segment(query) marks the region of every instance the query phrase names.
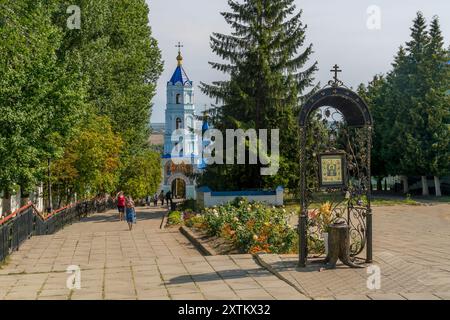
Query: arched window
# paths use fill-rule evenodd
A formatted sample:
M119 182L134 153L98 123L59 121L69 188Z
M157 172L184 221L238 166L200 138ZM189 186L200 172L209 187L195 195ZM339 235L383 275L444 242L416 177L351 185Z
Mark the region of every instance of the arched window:
M176 94L176 104L181 104L181 94Z
M176 129L180 129L181 127L181 122L182 122L180 118L177 118L176 121Z

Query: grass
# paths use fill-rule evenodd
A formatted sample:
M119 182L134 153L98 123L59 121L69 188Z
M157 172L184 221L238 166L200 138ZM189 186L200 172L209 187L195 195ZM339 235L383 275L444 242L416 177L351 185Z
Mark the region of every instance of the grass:
M387 198L373 198L371 204L373 206L384 206L403 205L421 205L421 203L411 198L399 199L391 198L393 199Z
M439 197L429 196L425 197L422 196L418 197L414 197L415 200L420 202L427 203L446 203L450 204L450 196L443 196Z
M409 197L391 196L376 196L372 199L371 204L373 207L380 206L384 206L407 205L416 206L425 204L440 203L445 203L450 204L450 196L446 196L438 197L430 196L426 197L420 196ZM287 211L293 211L297 212L300 206L298 199L292 199L292 198L285 201L285 206ZM332 200L331 196L321 196L318 201L310 204L309 208L313 209L319 207L323 202Z
M386 206L405 205L409 205L414 206L421 205L425 203L450 203L450 196L444 196L439 198L433 197L417 197L413 198L405 197L384 197L379 196L372 198L371 205L375 207L378 206ZM300 206L298 199L288 199L285 203L286 210L298 212ZM319 208L321 204L327 201L332 201L333 203L333 198L330 196L321 196L317 201L310 204L308 207L312 209Z

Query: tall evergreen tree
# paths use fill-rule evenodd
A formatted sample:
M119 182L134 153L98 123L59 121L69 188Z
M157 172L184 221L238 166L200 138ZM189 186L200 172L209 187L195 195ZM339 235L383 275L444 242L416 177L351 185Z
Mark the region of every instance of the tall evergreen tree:
M386 81L383 75L376 75L367 86L367 87L362 84L358 87L358 93L368 105L375 123L372 139L371 174L377 178L377 190L382 190L382 181L384 177L388 175L386 162L382 155L383 139L383 135L386 129L386 120L387 120L385 107Z
M211 36L211 45L213 52L223 59L223 63L211 62L212 68L230 75L230 80L208 84L202 83L201 90L221 103L221 108L214 122L215 127L221 130L242 128L269 129L280 129L280 169L277 175L264 177L260 175L261 164L253 165L211 165L199 181L214 188L250 188L270 186L281 184L295 190L298 185L298 137L297 114L305 90L313 85L313 75L317 68L317 63L306 66L312 52L311 43L304 48L306 27L301 20L302 11L297 11L293 0L246 0L242 2L228 0L232 12L223 12L222 15L233 30L230 35L215 33Z
M435 188L435 192L437 196L441 196L439 177L450 173L449 169L450 157L450 132L446 121L450 114L450 97L446 94L450 84L450 69L447 64L448 60L448 55L445 49L443 37L441 31L438 17L434 17L430 25L430 29L429 34L430 38L427 47L425 48L426 60L423 71L425 78L426 91L423 104L424 111L425 127L422 138L422 145L426 152L426 156L428 167L428 173L434 176Z
M378 152L385 165L386 172L393 175L414 176L422 176L422 195L428 195L427 175L435 175L436 194L440 195L439 176L448 173L448 166L450 154L449 132L446 120L449 116L449 97L445 95L449 84L449 69L446 63L447 52L444 48L438 18L433 18L429 29L424 17L419 11L411 29L411 40L407 42L405 47L400 48L394 61L392 71L387 74L386 80L379 88L380 95L374 92L376 99L368 99L374 112L377 133L375 142L380 148L375 147L374 152ZM407 192L407 178L405 182L404 191Z

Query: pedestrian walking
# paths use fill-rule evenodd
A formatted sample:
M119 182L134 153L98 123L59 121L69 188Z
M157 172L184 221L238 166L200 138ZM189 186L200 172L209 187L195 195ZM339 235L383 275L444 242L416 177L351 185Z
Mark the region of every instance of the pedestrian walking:
M149 207L150 207L151 201L151 197L152 196L148 195L146 197L146 206Z
M130 231L132 230L133 224L136 224L136 216L135 205L133 200L131 196L129 196L126 202L126 219Z
M164 205L164 201L165 195L164 197L164 192L162 189L159 195L159 200L161 201L161 205Z
M165 199L166 197L166 203L168 207L171 206L172 206L172 194L170 190L166 193Z
M124 214L125 210L125 205L126 199L123 192L121 190L117 195L117 206L119 214L119 221L122 221L123 219Z
M158 195L156 192L153 197L153 201L155 208L157 205L158 199Z

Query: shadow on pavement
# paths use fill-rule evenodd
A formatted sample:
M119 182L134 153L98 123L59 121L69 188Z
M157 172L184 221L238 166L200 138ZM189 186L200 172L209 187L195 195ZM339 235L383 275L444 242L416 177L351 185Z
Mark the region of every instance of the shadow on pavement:
M157 208L156 207L157 211L147 211L150 209L155 209L153 208L148 208L138 207L136 213L137 217L137 221L150 220L160 220L168 211L164 208ZM84 218L79 221L84 222L91 222L96 223L109 222L113 222L118 221L118 211L114 210L107 213L97 213L85 218Z
M244 270L240 269L234 269L214 272L192 275L187 275L177 276L165 282L167 285L171 284L175 284L192 283L193 281L198 282L203 282L214 281L222 279L226 280L235 279L239 279L251 277L255 278L260 277L267 277L267 273L262 271L267 271L260 268L254 269L248 269Z

